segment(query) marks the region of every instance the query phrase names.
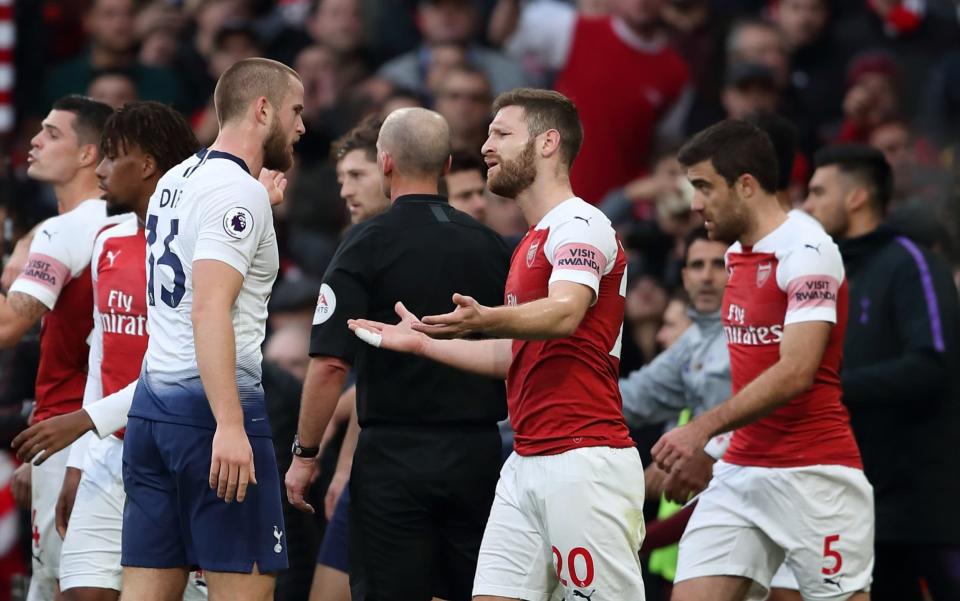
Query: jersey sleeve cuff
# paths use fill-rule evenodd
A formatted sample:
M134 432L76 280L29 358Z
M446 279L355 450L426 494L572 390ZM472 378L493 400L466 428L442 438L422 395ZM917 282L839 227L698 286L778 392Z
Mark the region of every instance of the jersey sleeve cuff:
M594 303L599 293L599 279L591 274L577 270L553 270L548 285L558 281L567 281L585 285L593 291Z
M137 382L136 380L124 388L93 403L86 405L83 409L87 413L94 425L98 437L104 438L123 428L127 425L128 416Z
M837 323L836 307L812 307L810 308L799 309L789 313L785 316L784 325L789 325L795 323L818 321L827 322L835 324Z
M9 293L18 292L28 295L42 303L49 310L53 310L57 300L57 295L50 290L39 284L34 282L28 281L22 278L18 278L10 288Z
M204 260L215 260L226 264L238 271L241 275L245 276L249 268L249 261L240 253L228 247L224 248L220 247L216 248L202 247L198 246L194 254L193 261Z

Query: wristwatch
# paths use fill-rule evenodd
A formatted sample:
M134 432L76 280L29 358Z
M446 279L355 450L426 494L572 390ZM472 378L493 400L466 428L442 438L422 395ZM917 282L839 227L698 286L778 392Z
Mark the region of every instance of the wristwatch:
M320 451L319 447L305 447L301 446L298 435L296 435L292 445L292 455L308 459L317 457Z

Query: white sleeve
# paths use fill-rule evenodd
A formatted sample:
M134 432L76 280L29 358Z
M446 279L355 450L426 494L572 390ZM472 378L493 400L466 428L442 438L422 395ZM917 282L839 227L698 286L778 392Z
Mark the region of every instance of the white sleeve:
M61 291L73 277L81 273L89 261L89 257L82 265L78 265L78 253L73 252L68 224L55 216L39 226L31 243L27 262L22 273L11 286L10 291L28 294L42 303L49 309L53 309Z
M134 380L124 388L103 398L92 404L84 407L95 427L96 435L102 439L125 427L127 423L129 412L138 380Z
M810 321L837 322L837 302L839 289L844 277L844 269L841 255L837 246L831 241L818 238L793 249L779 262L777 270L777 281L779 286L787 295L787 307L784 325Z
M88 338L88 342L90 349L88 357L88 374L82 403L84 407L99 400L102 396L101 366L102 360L102 324L95 302L93 311L94 319L94 328ZM87 448L93 436L91 432L87 432L73 443L70 447L67 466L82 469Z
M552 228L547 238L544 251L548 261L554 266L549 281L550 285L556 281L569 281L582 284L592 289L595 300L599 292L600 279L612 269L617 256L618 244L615 233L609 223L600 219L598 214L583 218L575 217Z
M207 192L198 211L197 238L193 260L212 259L226 263L245 276L266 230L268 222L272 217L267 191L258 181L247 178L240 181L229 181Z
M508 55L517 60L533 55L537 60L550 69L558 70L566 64L571 50L577 18L577 12L574 6L555 0L535 0L522 9L517 28L505 43L504 49Z

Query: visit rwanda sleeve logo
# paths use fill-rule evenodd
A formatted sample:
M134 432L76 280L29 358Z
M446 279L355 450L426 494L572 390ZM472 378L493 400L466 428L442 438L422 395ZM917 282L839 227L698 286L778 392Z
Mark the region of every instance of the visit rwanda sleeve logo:
M233 238L240 240L244 239L252 232L254 223L252 214L246 209L242 207L234 207L226 212L223 219L223 227L226 233Z

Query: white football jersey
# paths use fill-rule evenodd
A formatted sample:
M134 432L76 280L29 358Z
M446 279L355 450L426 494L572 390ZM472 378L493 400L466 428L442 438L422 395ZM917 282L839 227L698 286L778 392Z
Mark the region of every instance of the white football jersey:
M264 340L268 300L279 266L278 248L267 190L250 174L243 160L224 152L203 150L167 172L160 180L149 202L146 226L147 244L147 290L149 341L143 367L152 382L173 383L199 376L191 317L193 298L192 268L195 261L212 259L226 263L245 277L232 311L232 318L235 335L238 382L259 383L261 372L261 345Z

